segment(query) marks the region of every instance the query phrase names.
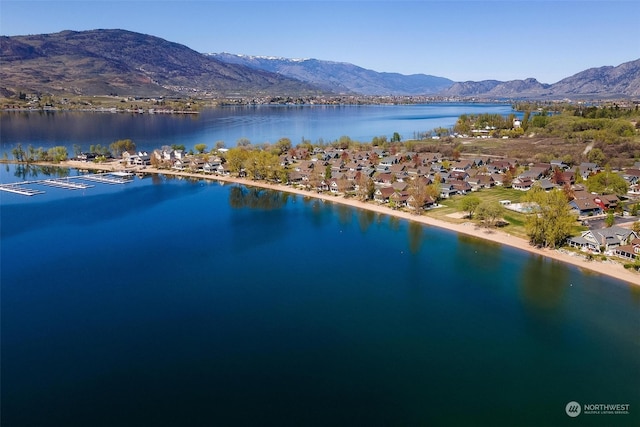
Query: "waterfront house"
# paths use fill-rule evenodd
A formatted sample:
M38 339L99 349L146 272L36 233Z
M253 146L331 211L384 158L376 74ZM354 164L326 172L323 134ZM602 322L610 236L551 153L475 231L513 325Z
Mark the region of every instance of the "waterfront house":
M391 194L389 198L389 202L393 204L396 208L405 207L407 206L407 201L410 195L406 192L401 192L396 190Z
M216 159L210 159L209 161L205 162L202 168L205 173L215 173L220 165L222 164L220 159L218 158L214 158Z
M594 252L606 252L613 251L621 246L625 246L638 237L636 233L629 229L617 226L586 231L577 237L573 237L568 240L569 246L591 251Z
M226 164L221 164L217 167L216 172L216 174L223 176L229 176L231 173L231 171L228 165Z
M76 158L77 160L85 162L94 161L98 155L99 154L93 153L81 153L76 156Z
M640 258L640 239L636 238L631 241L628 245L622 245L615 249L614 252L615 255L625 259L634 260Z
M189 164L189 170L193 172L200 172L204 170L205 160L199 157L194 157L190 159Z
M125 150L122 155L123 159L128 166L145 166L151 164L151 158L147 152L143 152L141 151L137 153L132 154Z
M390 187L380 187L375 190L374 195L374 200L380 203L384 203L388 202L391 195L396 191L394 188Z
M173 164L172 169L180 171L184 171L188 168L190 163L188 160L180 158L181 159L176 159Z
M430 196L426 196L424 203L422 206L415 206L415 198L412 194L407 198L406 202L406 206L409 208L414 209L419 208L423 208L427 209L433 207L435 204L435 200Z

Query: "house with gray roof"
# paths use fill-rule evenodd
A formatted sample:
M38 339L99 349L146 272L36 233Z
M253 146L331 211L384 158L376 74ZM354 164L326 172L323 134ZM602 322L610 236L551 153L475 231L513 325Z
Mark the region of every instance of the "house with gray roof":
M621 246L625 246L638 237L636 233L629 229L617 226L585 231L579 236L570 238L568 242L570 246L594 252L600 252L602 247L604 252L613 251Z

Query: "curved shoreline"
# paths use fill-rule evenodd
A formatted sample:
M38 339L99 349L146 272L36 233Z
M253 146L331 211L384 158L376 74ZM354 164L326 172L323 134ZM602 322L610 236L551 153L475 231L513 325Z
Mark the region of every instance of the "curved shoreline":
M337 203L360 209L366 210L448 230L465 235L508 246L557 261L572 265L583 269L620 280L629 284L640 286L640 274L626 269L619 263L604 263L597 261L589 261L585 259L555 250L545 248L541 249L532 246L524 239L516 237L499 230L483 228L470 223L457 224L448 222L423 215L416 215L404 211L394 210L386 206L333 195L298 189L290 186L227 176L209 175L148 167L138 171L147 174L161 174L232 183L278 191L304 196ZM65 161L57 166L78 169L93 169L114 171L123 170L122 165L112 163L96 164L74 161Z

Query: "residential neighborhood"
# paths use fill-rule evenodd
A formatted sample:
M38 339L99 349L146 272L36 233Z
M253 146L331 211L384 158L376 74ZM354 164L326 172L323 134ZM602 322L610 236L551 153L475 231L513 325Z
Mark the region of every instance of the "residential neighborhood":
M576 165L569 165L559 159L544 163L521 164L518 160L493 156L464 156L449 158L438 152L418 152L376 147L361 149L326 147L295 147L270 157L269 162L249 167L243 163L233 166L228 149L213 150L209 153L194 154L166 146L149 153L145 152L123 153L122 160L128 167L143 171L148 167L218 176L234 176L278 182L312 191L371 200L375 203L415 212L436 209L444 201L474 193L490 191L495 188L509 188L525 193L537 187L547 192L556 189L562 189L567 195L568 205L578 221L587 226L594 223L603 227L603 219L615 212L616 222L622 221L627 227L615 225L598 229L589 229L569 239L566 244L583 252L614 255L624 259L637 259L640 255L639 233L630 229L637 212L631 212L640 191L640 164L615 173L628 184L627 194L598 194L587 190L585 183L588 178L605 171L595 163L584 162ZM88 161L94 157L84 154L79 159Z

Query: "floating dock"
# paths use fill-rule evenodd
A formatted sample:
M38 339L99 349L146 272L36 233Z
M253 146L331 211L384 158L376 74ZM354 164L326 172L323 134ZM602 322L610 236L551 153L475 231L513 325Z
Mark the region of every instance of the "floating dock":
M44 180L40 184L53 187L69 189L73 190L90 188L95 186L88 184L71 182L69 179L65 178L64 179Z
M94 185L77 181L82 180L95 182L112 185L121 184L125 184L133 181L134 174L127 172L108 172L106 173L80 175L70 177L18 182L5 184L0 184L0 191L4 191L27 196L31 196L46 193L43 190L31 188L31 186L36 185L72 190L86 189L94 187Z
M27 182L23 183L0 184L0 191L4 191L13 193L27 196L31 196L44 193L44 191L28 188L21 188L22 185L27 184Z
M79 179L108 184L124 184L132 181L133 177L133 174L124 172L109 172L111 173L97 174L93 174L81 175L76 178L80 178Z

